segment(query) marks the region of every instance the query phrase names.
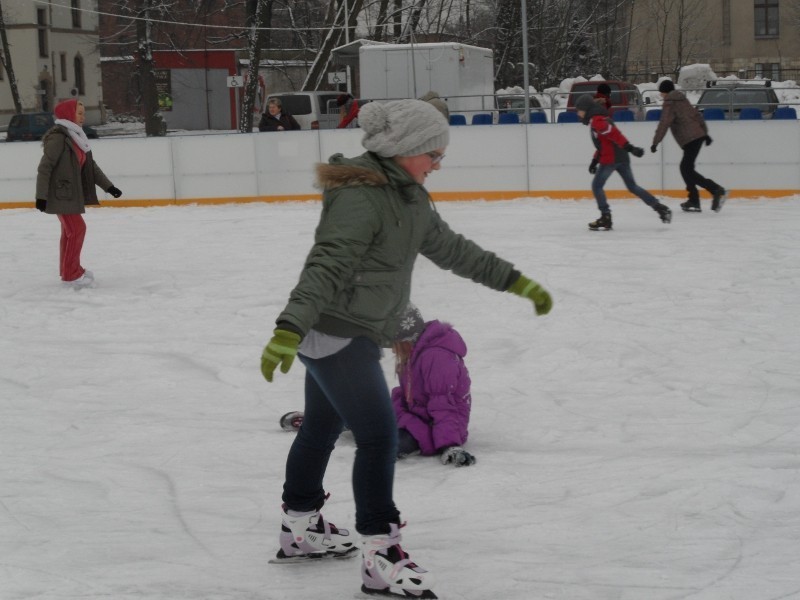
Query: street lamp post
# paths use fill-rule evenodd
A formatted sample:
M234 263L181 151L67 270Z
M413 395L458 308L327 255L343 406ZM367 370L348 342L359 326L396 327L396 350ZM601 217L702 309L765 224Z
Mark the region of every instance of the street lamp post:
M529 79L528 35L527 30L527 11L526 0L520 0L521 6L522 36L522 42L524 69L523 73L524 93L524 113L526 122L529 118L530 114Z

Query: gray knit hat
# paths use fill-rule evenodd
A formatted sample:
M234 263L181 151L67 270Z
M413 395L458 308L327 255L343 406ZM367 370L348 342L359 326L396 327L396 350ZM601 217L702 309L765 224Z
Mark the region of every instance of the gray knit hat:
M364 133L362 144L366 149L383 157L406 156L415 156L448 146L449 140L449 123L433 105L423 101L410 99L390 101L384 103L370 102L361 108L359 114L359 125Z
M425 323L419 310L414 304L409 302L401 318L398 331L395 337L396 342L408 341L415 343L425 328Z
M581 111L588 111L591 107L595 105L595 100L589 94L584 94L579 97L576 102L575 105L576 110Z

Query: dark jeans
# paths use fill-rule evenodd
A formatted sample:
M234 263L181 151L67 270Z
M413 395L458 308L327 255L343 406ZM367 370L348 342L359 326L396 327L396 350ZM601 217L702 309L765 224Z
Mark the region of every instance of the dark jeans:
M592 190L597 202L598 207L602 214L611 211L603 188L607 180L613 172L617 171L622 178L628 190L638 197L649 206L653 207L659 203L657 199L645 189L637 185L634 179L632 171L629 163L613 163L615 164L600 165L596 173L592 182Z
M417 441L407 430L401 428L398 432L398 457L405 457L411 455L420 451L419 443Z
M283 500L290 509L301 511L320 509L325 499L323 480L331 452L346 422L355 439L356 447L352 481L356 510L356 530L363 535L389 534L389 523L400 523L400 516L393 500L393 483L398 443L397 425L389 391L380 363L380 349L375 343L364 337L359 337L335 354L318 360L298 355L306 368L304 420L287 457Z
M683 146L683 157L680 163L680 172L686 184L686 188L689 193L689 200L699 200L699 195L698 186L703 188L713 194L720 186L712 180L706 178L697 172L695 168L695 163L704 142L704 138L700 138L689 143Z

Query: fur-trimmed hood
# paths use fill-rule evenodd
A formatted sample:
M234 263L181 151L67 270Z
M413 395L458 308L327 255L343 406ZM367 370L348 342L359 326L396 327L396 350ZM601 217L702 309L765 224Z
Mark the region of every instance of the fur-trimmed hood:
M341 154L331 156L328 163L319 163L316 168L316 186L322 189L334 189L342 187L363 185L379 187L391 184L401 188L412 186L420 187L392 158L383 158L372 152L367 152L359 156L348 159Z

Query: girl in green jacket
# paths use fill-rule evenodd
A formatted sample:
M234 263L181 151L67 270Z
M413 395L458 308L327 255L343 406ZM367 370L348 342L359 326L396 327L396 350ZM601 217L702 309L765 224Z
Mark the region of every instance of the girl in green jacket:
M412 561L400 545L401 517L392 496L398 433L389 390L380 364L381 350L393 340L409 299L414 261L420 253L442 268L500 291L509 291L532 300L537 314L546 315L552 306L550 295L539 285L517 272L513 265L451 230L437 212L424 185L429 174L440 169L449 140L449 124L432 104L416 99L365 104L358 115L367 152L351 160L337 154L318 168L318 182L323 191L322 211L314 242L297 283L263 353L261 365L263 376L271 382L277 365L286 374L297 354L306 367L304 420L287 458L278 562L348 556L362 550L362 592L434 599L432 575ZM353 471L356 531L362 536L359 545L348 530L338 529L319 514L328 495L322 486L328 459L346 422L353 435L357 449Z

